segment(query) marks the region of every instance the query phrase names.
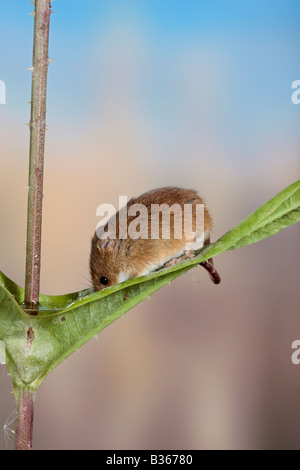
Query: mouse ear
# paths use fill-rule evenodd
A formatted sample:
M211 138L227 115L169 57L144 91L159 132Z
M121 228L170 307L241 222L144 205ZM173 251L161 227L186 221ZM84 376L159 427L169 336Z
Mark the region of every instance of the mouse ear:
M114 250L118 249L120 244L120 240L115 238L110 238L107 236L105 240L99 239L97 245L97 246L99 250Z

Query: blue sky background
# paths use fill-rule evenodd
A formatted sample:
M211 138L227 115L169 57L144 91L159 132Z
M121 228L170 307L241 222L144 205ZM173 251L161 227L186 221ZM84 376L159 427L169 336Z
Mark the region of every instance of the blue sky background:
M239 154L241 145L251 152L264 143L265 136L280 133L292 139L299 127L299 109L291 104L291 82L300 77L299 47L300 33L300 3L295 0L227 0L211 1L153 0L149 1L91 0L87 1L57 0L51 4L54 11L51 27L50 57L55 61L49 70L48 125L55 123L65 127L86 124L96 115L100 118L107 95L109 83L117 78L122 84L122 64L116 68L116 64L124 54L125 66L133 69L128 79L134 89L130 102L160 146L164 146L189 121L203 129L203 122L234 153ZM27 119L29 112L25 99L30 98L30 73L25 69L31 65L32 34L32 18L26 15L33 7L24 0L1 0L0 34L1 44L0 78L7 83L7 107ZM180 98L180 90L190 87L186 76L180 76L176 67L178 53L181 57L190 55L188 75L195 76L193 85L194 109L187 96ZM203 107L203 96L208 99Z

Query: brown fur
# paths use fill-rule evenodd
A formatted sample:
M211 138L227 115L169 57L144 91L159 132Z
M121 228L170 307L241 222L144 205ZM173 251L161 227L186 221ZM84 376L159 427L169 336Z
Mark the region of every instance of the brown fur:
M132 198L127 205L127 212L133 204L144 204L147 209L147 220L143 226L142 222L139 227L147 227L149 239L120 239L119 222L123 215L122 209L117 213L115 227L117 236L115 240L108 235L105 239L99 239L96 232L92 238L90 260L90 269L92 280L95 290L99 290L106 286L100 284L100 279L103 275L109 280L107 286L117 284L120 273L125 273L130 278L141 275L165 264L180 253L185 251L187 242L192 242L195 238L184 235L184 221L181 220L183 239L174 239L174 233L178 227L174 221L174 214L170 213L170 239L163 239L163 233L160 219L160 228L159 239L151 239L151 219L150 214L151 204L166 204L171 207L175 202L183 208L183 204L192 204L193 208L193 230L195 230L196 218L195 205L204 203L195 191L172 187L167 187L147 192L136 198ZM212 223L209 212L204 207L204 243L208 241ZM137 215L127 216L127 229ZM141 235L146 235L142 230ZM107 223L104 230L107 231Z

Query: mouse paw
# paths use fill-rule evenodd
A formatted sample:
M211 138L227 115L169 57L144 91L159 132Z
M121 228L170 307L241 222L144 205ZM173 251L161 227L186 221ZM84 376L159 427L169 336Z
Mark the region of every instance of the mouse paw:
M185 254L180 257L171 259L171 260L164 265L164 267L169 267L174 265L178 263L187 259L189 259L193 257L194 255L194 251L187 251Z

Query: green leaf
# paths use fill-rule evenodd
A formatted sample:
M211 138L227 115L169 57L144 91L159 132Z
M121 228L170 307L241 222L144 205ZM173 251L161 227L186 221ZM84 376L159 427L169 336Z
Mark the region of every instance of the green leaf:
M26 385L36 389L47 374L58 364L87 341L116 319L160 288L190 268L186 267L155 278L155 274L130 280L122 284L116 285L96 293L88 290L63 296L40 296L41 308L38 316L32 316L27 314L17 302L23 303L24 291L9 280L1 272L0 277L0 339L5 343L5 360L15 385L21 387Z
M300 219L300 179L279 193L259 208L222 236L219 240L209 247L210 256L214 256L226 250L232 250L240 248L247 245L252 244L275 234L281 230L299 221Z
M300 180L284 190L242 221L213 244L201 250L197 256L143 277L135 278L95 293L91 290L58 296L40 295L40 307L38 316L29 315L22 307L24 300L24 290L0 272L0 342L0 353L5 360L15 386L36 389L48 373L69 355L115 320L156 291L201 262L227 250L232 250L259 241L300 220Z

